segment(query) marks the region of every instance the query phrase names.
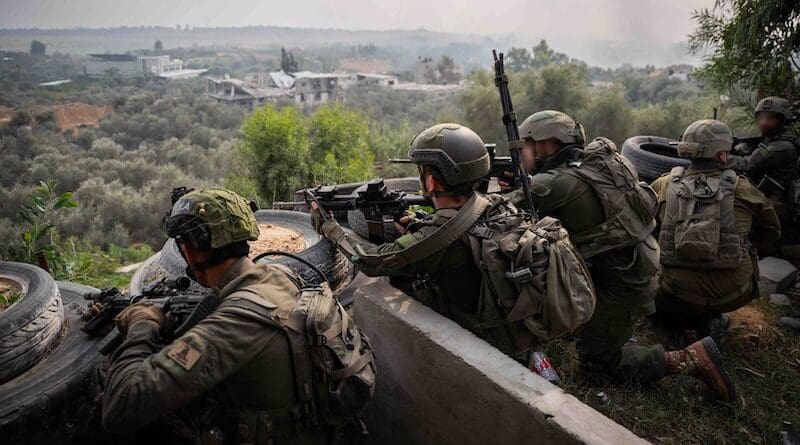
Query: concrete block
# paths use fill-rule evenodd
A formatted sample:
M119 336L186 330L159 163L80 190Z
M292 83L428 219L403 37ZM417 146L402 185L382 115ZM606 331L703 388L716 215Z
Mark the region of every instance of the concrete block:
M797 269L789 262L783 259L772 257L766 257L758 261L761 282L766 284L767 289L761 289L762 295L768 294L776 292L781 292L789 288L793 284ZM774 285L774 289L770 288Z
M647 442L527 369L492 346L389 285L387 279L376 279L358 275L351 285L356 288L353 310L356 321L368 334L375 349L378 371L376 392L365 413L365 419L370 430L370 444L403 444L426 443L446 444L529 443L585 444L643 444Z

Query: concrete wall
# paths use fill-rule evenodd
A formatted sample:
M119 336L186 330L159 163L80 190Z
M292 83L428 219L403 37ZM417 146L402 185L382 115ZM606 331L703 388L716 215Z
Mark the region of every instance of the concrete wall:
M493 347L389 285L387 279L370 279L360 274L350 286L355 297L354 315L358 323L369 335L376 353L379 372L376 393L366 412L366 420L371 433L370 442L384 444L434 443L439 444L525 444L551 443L628 444L647 443L632 433L528 370Z

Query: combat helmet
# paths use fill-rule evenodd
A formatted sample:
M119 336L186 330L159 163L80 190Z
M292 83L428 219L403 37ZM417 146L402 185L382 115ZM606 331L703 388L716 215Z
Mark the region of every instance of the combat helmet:
M585 144L585 135L583 126L564 113L552 110L545 110L533 114L526 118L519 127L519 131L521 139L531 139L535 141L544 141L550 139L555 139L565 144Z
M407 156L414 164L433 166L440 172L445 183L449 187L475 184L490 172L490 157L481 138L472 130L462 125L451 123L444 123L422 130L413 140Z
M729 127L724 123L720 121L712 119L705 119L696 121L689 125L684 132L680 141L677 145L677 150L680 157L690 159L710 159L715 157L717 153L722 152L730 151L732 147L733 135Z
M179 243L185 243L199 250L219 250L238 243L257 240L259 235L259 228L254 214L255 204L248 201L234 192L219 188L207 188L188 192L176 199L170 212L165 219L165 228L168 235Z
M759 101L755 109L754 115L757 117L758 113L763 112L768 112L776 114L782 117L787 122L793 122L793 116L790 107L789 101L783 98L775 96L770 96L764 98Z

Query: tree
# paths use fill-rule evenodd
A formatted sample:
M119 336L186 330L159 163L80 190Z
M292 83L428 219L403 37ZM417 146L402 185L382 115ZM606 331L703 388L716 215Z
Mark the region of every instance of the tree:
M369 130L365 117L358 112L348 110L339 104L331 106L324 106L317 109L311 118L309 126L311 139L310 160L310 168L314 183L318 185L362 181L368 179L374 174L373 167L374 157L369 145Z
M593 96L587 107L577 115L577 120L584 125L588 139L599 136L607 137L619 145L630 135L633 119L633 109L620 88L608 88L602 90Z
M505 56L505 63L510 71L522 71L531 68L533 61L529 52L526 48L522 48L512 47Z
M302 117L298 109L294 107L285 107L279 111L270 105L256 109L251 116L245 120L242 128L243 138L240 148L240 154L248 168L249 176L255 181L262 196L270 205L274 200L288 199L295 190L305 185L309 176L307 165L309 150L309 141Z
M163 50L163 45L161 41L162 40L156 40L154 46L154 51L156 54L160 54Z
M284 72L288 73L295 72L299 71L299 67L296 61L292 52L290 51L287 52L282 46L281 48L281 68Z
M783 95L791 100L796 96L798 83L800 40L800 3L796 1L776 0L717 0L713 8L695 11L694 18L699 26L690 37L690 48L695 54L708 48L712 51L705 66L699 71L700 77L707 80L715 87L724 91L740 86L755 91L759 97L769 95Z
M441 81L443 83L457 83L460 79L460 75L457 70L454 60L450 56L443 55L441 59L436 68L437 76Z
M533 58L531 63L531 67L538 68L553 64L565 64L570 62L570 58L565 54L556 52L548 46L546 40L542 39L538 45L533 48Z
M515 102L518 107L518 114L524 118L529 113L545 109L558 110L572 116L585 107L589 99L587 72L584 65L565 64L563 65L548 65L537 72L523 73L525 79L520 82L520 87L524 88L523 100Z
M41 56L45 55L46 48L45 44L38 40L34 40L31 42L30 49L30 54L36 56Z

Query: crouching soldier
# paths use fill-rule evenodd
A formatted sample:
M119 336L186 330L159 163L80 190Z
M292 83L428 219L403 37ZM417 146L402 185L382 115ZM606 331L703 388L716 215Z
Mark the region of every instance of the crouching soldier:
M735 401L734 386L722 364L721 355L712 338L705 338L680 351L665 351L661 345L642 346L629 343L635 323L641 318L654 312L659 252L657 243L651 234L655 226L656 198L649 186L638 181L638 176L628 161L619 155L613 142L604 138L597 138L584 148L585 138L582 126L565 114L557 111L545 110L529 116L519 127L520 137L524 140L523 157L532 173L531 188L534 203L540 213L555 217L562 221L576 247L590 267L592 277L597 293L597 306L592 317L577 334L577 347L582 365L587 371L620 379L652 382L672 374L689 374L706 382L720 400Z
M422 191L431 198L436 211L430 221L416 221L398 230L406 233L393 242L377 246L345 233L333 218L324 219L319 208L312 204L312 213L319 224L319 230L335 243L359 270L370 276L390 276L392 284L429 307L454 321L528 367L534 367L533 353L540 342L571 332L591 316L596 300L587 268L556 219L550 218L533 224L529 214L521 212L503 197L476 192L476 188L490 170L489 155L481 138L470 129L456 124L439 124L423 131L413 139L409 153L410 160L417 165ZM559 273L548 274L548 264Z
M677 167L654 182L653 187L658 194L662 274L657 301L657 319L680 328L696 330L699 336L710 335L721 342L730 320L722 313L736 310L759 296L758 281L758 250L767 251L773 248L780 236L780 225L775 211L767 199L748 179L725 167L732 142L732 132L726 124L711 119L694 122L686 129L678 146L679 156L690 159L689 168Z
M248 258L249 242L258 238L258 224L248 202L234 193L223 189L205 189L190 192L178 198L166 220L167 234L175 240L186 263L188 277L213 290L219 301L212 313L162 349L159 334L167 319L157 306L143 302L129 306L116 317L117 327L127 335L113 355L103 400L102 425L112 433L132 433L167 414L194 402L213 399L214 415L202 426L201 443L300 444L346 443L361 429L355 415L371 395L374 382L374 364L367 340L335 301L326 283L320 288L302 288L298 278L286 268L277 265L255 264ZM312 332L313 326L345 326L325 333ZM314 299L317 310L313 316L308 314L309 299ZM325 345L305 340L325 335ZM336 357L337 365L322 362L325 357ZM334 344L338 351L314 351ZM337 385L338 395L327 385ZM343 364L351 367L338 370Z

